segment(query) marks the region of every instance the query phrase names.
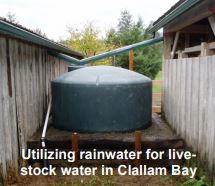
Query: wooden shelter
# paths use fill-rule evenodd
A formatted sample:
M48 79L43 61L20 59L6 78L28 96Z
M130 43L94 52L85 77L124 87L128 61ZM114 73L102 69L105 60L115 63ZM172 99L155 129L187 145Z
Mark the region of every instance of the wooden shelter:
M198 156L206 166L212 175L215 175L215 91L215 9L215 0L181 0L177 3L154 23L150 31L155 32L163 27L164 39L163 64L163 73L162 112L168 122L177 133L181 135L186 142L194 151L198 153Z
M50 99L50 80L67 71L68 63L62 61L56 57L52 57L49 53L58 53L65 54L81 60L82 55L35 33L19 25L11 23L6 20L1 18L0 21L0 179L0 186L1 184L1 179L5 179L7 177L12 177L18 170L18 164L20 149L26 147L27 138L33 134L43 123L48 103Z

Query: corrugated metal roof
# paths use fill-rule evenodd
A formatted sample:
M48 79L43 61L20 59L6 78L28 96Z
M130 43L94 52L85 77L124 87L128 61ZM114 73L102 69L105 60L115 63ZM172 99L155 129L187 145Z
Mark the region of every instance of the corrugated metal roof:
M180 15L184 13L194 6L198 3L202 1L203 0L180 0L174 5L165 13L154 22L152 28L149 29L150 34L151 33L157 31L161 28L163 27L174 19Z
M46 47L57 52L63 53L76 58L81 59L83 58L83 55L75 51L68 48L63 45L53 41L31 30L26 28L19 24L9 22L9 21L4 18L0 17L0 32L1 34L5 34L11 36L15 38L21 39L41 46Z

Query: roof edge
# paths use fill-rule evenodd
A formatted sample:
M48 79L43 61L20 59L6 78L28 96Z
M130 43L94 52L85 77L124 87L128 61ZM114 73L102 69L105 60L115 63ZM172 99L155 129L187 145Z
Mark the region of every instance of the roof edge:
M184 13L191 8L201 1L203 0L187 0L174 9L168 14L161 19L161 20L156 23L149 29L148 33L152 33L157 31L166 25L170 22L175 18L180 15Z
M30 31L17 25L16 27L14 24L10 24L8 21L0 20L0 32L2 32L4 34L12 36L12 37L27 41L38 45L43 46L56 51L69 55L75 57L79 58L83 58L83 55L78 52L72 50L66 47L61 44L57 43L53 41Z

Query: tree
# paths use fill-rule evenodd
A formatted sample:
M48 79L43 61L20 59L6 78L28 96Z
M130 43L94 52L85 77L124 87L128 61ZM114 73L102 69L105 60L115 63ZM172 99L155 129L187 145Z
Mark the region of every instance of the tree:
M151 35L147 34L146 32L148 28L145 27L141 18L139 18L137 22L134 22L131 15L127 10L121 12L121 16L118 24L117 29L110 29L107 34L107 36L106 43L111 44L117 47L125 46L128 45L136 43L141 41L146 40L151 38ZM146 47L139 49L135 49L134 53L134 57L135 71L136 71L145 75L148 76L153 79L159 71L161 68L161 45L156 45L152 46ZM124 54L122 54L117 56L116 60L118 65L124 68L128 68L128 53Z
M16 14L11 12L12 11L9 11L6 16L6 19L12 23L18 23L17 19Z
M33 30L34 32L46 38L48 37L46 35L41 29L37 28Z
M76 50L84 54L85 57L90 57L109 50L111 49L110 45L106 45L103 39L102 39L99 37L100 31L94 28L92 23L86 23L88 24L84 25L83 29L73 29L72 27L68 27L68 31L70 35L66 42L66 45L71 48ZM105 59L98 62L94 62L93 65L103 64L106 65L111 63L112 62L108 59Z

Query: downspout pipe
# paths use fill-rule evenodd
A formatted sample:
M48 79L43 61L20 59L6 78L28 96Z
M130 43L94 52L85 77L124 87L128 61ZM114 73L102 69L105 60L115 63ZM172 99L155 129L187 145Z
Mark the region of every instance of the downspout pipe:
M46 116L44 125L41 138L41 145L42 149L46 149L46 145L45 141L46 133L48 125L49 118L51 109L51 103L52 99L50 99L48 107ZM44 159L43 162L43 166L46 167L48 166L48 162L47 159Z
M147 40L130 45L123 47L107 52L100 54L87 58L80 60L78 60L69 56L64 54L58 53L49 52L50 55L57 57L63 60L73 64L80 65L84 65L93 62L110 57L115 56L119 54L127 52L133 49L141 48L147 46L153 45L155 44L163 41L163 37L158 37L160 38L156 38L148 40Z

